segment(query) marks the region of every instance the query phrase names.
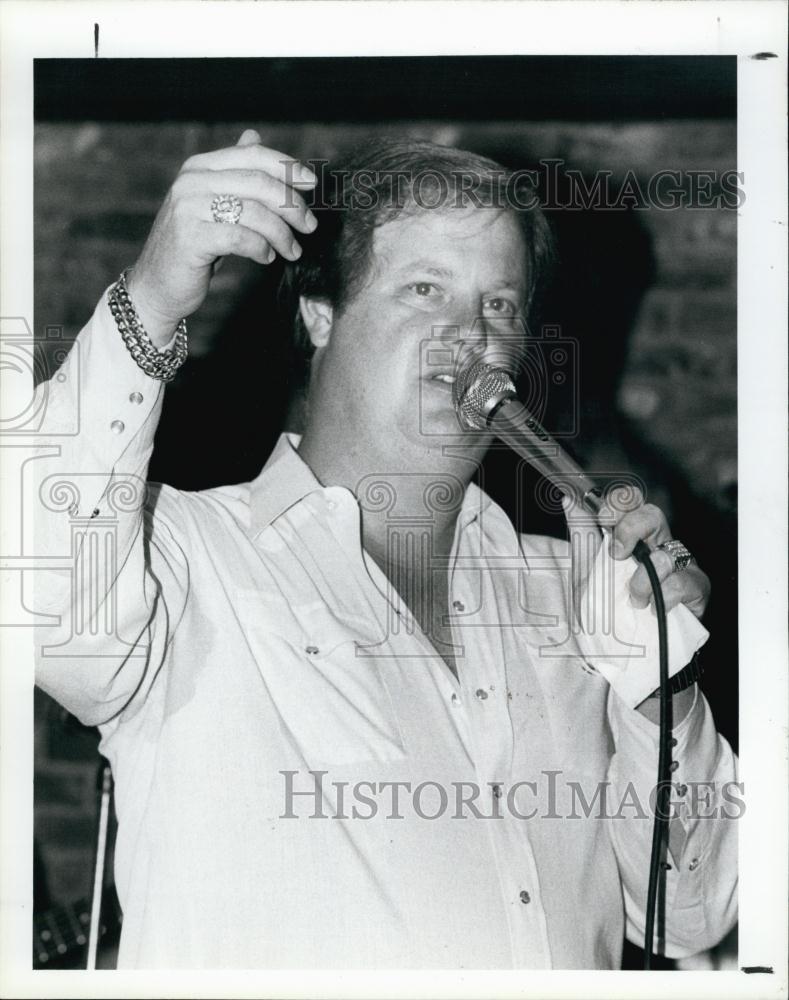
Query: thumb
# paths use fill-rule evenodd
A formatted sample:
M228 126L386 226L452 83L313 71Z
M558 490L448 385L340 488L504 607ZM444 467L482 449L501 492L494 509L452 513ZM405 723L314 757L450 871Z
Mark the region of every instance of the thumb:
M239 138L236 144L238 146L248 146L256 144L262 144L261 138L258 132L253 129L246 129Z

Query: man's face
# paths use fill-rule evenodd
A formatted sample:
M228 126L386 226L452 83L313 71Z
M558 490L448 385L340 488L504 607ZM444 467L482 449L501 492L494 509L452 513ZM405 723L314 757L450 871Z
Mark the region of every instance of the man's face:
M389 461L389 471L418 467L460 431L453 407L452 364L428 363L428 352L439 359L462 356L473 359L494 357L505 339L511 354L513 341L522 337L522 317L527 289L524 237L512 213L490 209L411 210L374 230L370 270L360 290L341 311L333 313L328 343L316 351L308 421L329 421L334 433L346 437L345 446L373 462ZM479 459L489 443L476 438L468 446Z

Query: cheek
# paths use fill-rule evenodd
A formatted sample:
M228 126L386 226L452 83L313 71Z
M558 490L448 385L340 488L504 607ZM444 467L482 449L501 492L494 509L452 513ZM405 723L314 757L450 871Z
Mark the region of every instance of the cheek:
M442 322L436 317L417 313L399 303L384 298L371 303L354 302L336 323L327 351L325 376L353 390L358 400L361 393L382 410L391 399L400 399L419 377L426 347L436 342Z

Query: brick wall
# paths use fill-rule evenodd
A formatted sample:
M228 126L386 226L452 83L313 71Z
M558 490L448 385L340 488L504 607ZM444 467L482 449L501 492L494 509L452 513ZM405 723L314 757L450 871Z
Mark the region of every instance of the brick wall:
M681 535L704 555L721 597L711 609L719 656L729 657L728 668L706 685L722 730L734 738L737 708L726 697L736 665L730 663L736 610L733 561L716 554L736 529L736 213L730 210L646 210L623 212L554 213L564 268L545 317L580 342L583 418L576 450L591 469L636 468L647 479L652 495L677 515ZM138 254L156 210L184 158L194 153L232 144L246 125L115 125L89 123L37 125L35 155L36 278L35 329L40 337L50 325L72 338L87 319L103 289ZM642 182L658 169L727 171L735 168L735 124L727 122L666 121L616 125L552 123L393 125L386 130L474 148L516 166L534 165L539 159L558 158L589 175L605 168L619 183L631 169ZM65 899L88 892L95 812L95 744L75 732L50 734L57 711L43 695L37 696L36 825L54 896ZM228 364L219 364L219 332L231 317L239 292L254 280L257 268L232 259L216 275L213 293L189 326L194 370L213 366L211 377L199 383L223 400L235 427L247 423L246 463L237 478L264 459L268 444L255 446L254 410L233 411L233 385L245 368L245 341L234 342ZM157 445L159 474L179 485L193 485L178 469L206 463L206 451L222 452L222 436L204 439L198 408L187 406L189 392L175 384L169 393L173 402ZM357 126L258 126L265 143L301 158L331 157L371 130ZM233 476L236 468L225 469L217 457L216 477ZM185 454L184 466L177 465L176 451Z

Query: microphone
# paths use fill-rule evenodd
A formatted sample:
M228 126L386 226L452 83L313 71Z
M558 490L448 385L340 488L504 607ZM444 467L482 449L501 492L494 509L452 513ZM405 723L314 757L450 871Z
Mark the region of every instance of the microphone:
M489 363L479 362L460 371L453 386L455 408L461 424L468 429L492 431L496 436L527 461L566 495L575 490L586 510L595 515L599 515L603 500L601 491L579 466L551 437L538 421L517 398L514 382L506 370Z

